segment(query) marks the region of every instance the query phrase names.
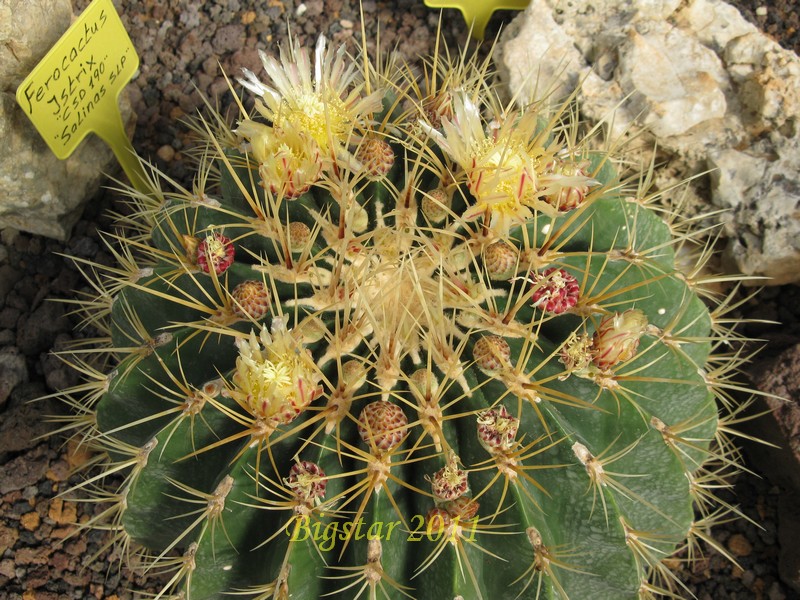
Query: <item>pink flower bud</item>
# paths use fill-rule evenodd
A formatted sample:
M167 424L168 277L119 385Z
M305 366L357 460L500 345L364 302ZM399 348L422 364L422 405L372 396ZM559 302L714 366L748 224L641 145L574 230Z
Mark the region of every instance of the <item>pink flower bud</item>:
M197 247L197 253L196 260L197 264L203 272L208 273L213 269L218 276L224 272L233 264L234 260L235 249L231 239L221 234L214 232L203 239Z
M530 277L534 287L532 298L533 305L548 313L560 314L569 310L577 304L580 293L580 286L576 278L564 269L550 268L541 273L532 273Z

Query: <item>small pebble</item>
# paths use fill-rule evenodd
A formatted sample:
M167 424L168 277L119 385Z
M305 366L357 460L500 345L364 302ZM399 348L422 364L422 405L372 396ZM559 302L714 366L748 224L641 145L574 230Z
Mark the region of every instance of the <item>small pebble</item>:
M769 600L786 600L786 595L782 591L778 582L773 582L768 592L768 596Z
M21 526L25 529L29 531L34 531L39 527L41 520L39 513L35 511L31 511L21 516L20 521Z
M727 543L729 549L735 557L748 557L752 552L752 545L748 539L743 535L737 532L730 537Z
M168 145L163 145L157 150L157 154L159 158L166 162L170 162L174 159L175 151L172 146L167 144Z
M768 11L768 10L767 6L759 6L761 7L757 7L755 11L756 15L762 17L767 15Z

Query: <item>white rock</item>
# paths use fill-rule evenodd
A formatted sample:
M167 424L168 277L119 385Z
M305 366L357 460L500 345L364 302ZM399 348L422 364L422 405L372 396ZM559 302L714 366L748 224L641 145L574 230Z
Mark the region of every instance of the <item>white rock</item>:
M587 66L581 54L556 22L545 0L532 0L526 13L530 18L521 20L515 18L506 33L506 41L499 49L497 60L505 66L510 88L522 104L548 95L555 101L572 92L578 84L580 75L586 70Z
M725 48L724 57L738 92L739 100L749 112L744 115L746 122L755 119L756 128L770 130L780 128L800 115L800 90L797 85L800 81L800 62L795 54L783 49L773 41L758 33L751 33L732 40Z
M706 121L724 118L727 108L724 90L730 83L720 60L714 53L686 33L663 22L640 22L638 26L630 29L627 43L619 49L618 78L622 93L630 96L628 111L640 114L641 122L659 139L685 135L694 127ZM584 96L584 101L589 102L592 98Z
M743 18L739 11L733 6L717 0L694 0L676 13L674 19L675 23L680 29L694 32L698 42L709 48L720 55L732 39L751 33L758 33L758 29Z
M0 156L0 228L8 227L62 240L68 239L73 226L80 217L83 207L95 194L105 179L105 174L117 171L116 161L108 146L94 135L88 136L67 160L57 159L19 108L12 94L0 93L0 135L4 149ZM130 120L132 111L126 95L121 94L121 103L124 119ZM25 173L33 173L33 177L26 177Z

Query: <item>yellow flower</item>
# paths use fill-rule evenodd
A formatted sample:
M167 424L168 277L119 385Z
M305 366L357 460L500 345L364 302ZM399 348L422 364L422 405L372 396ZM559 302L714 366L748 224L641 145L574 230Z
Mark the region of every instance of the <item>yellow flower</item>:
M461 215L467 221L486 215L490 217L490 227L501 234L506 234L511 226L525 222L533 216L532 209L553 213L554 209L542 200L539 185L540 173L549 155L548 151L536 143L537 115L532 112L508 115L501 120L494 120L486 128L478 107L464 94L454 96L453 119L442 118L442 131L438 131L423 123L423 127L442 149L460 168L475 202Z
M253 156L259 164L259 173L261 177L261 185L279 197L293 199L300 196L319 180L322 168L322 162L319 148L315 141L302 133L290 128L278 131L274 128L248 119L241 122L236 132L249 142Z
M314 141L324 157L336 158L349 141L354 128L364 124L371 115L382 108L382 91L364 96L357 66L347 55L343 46L334 51L327 48L326 38L320 35L315 48L313 70L308 50L291 45L288 50L282 48L279 59L261 53L261 59L270 83L261 82L255 74L245 68L245 78L239 82L262 99L257 104L257 109L278 132L290 130L302 132Z
M258 336L252 330L249 337L239 342L239 354L234 375L231 396L256 416L276 425L292 422L316 398L321 394L320 375L309 352L298 342L286 328L283 319L275 318L270 332L263 326Z

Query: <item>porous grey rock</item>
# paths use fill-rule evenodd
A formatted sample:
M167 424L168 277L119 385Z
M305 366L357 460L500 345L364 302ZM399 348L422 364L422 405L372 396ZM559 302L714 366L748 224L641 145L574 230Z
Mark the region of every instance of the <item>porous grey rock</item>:
M56 301L47 301L42 303L28 316L19 323L17 334L17 346L21 352L27 356L35 356L53 347L54 342L57 335L70 329L70 323L66 317L67 311L64 304Z
M12 228L63 240L68 237L86 202L96 193L106 174L116 172L117 166L112 151L99 139L91 134L68 159L62 161L55 157L16 103L14 96L16 88L70 25L73 14L69 0L0 0L0 137L3 141L3 151L0 155L0 228ZM124 121L130 126L134 115L124 92L120 97Z
M753 147L747 152L730 148L710 151L707 164L714 169L711 173L714 204L731 209L722 215L729 236L728 251L730 257L743 273L759 275L770 278L767 282L790 282L797 281L800 264L800 234L798 220L800 209L800 142L793 138L772 149L776 154L755 153Z
M590 3L565 3L554 0L533 0L528 9L509 27L500 43L497 65L512 94L527 100L548 86L529 74L538 73L551 78L549 85L563 95L576 88L581 112L592 123L604 122L612 137L634 133L660 148L660 159L670 167L654 176L663 189L693 175L716 168L711 178L712 193L703 210L723 209L728 262L745 275L769 277L768 284L800 283L800 176L796 124L800 118L800 60L749 24L735 8L720 0L651 0L632 3L625 0L600 0Z

